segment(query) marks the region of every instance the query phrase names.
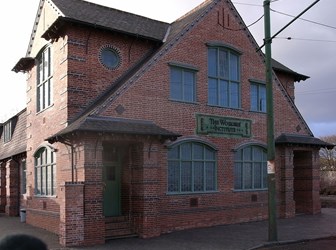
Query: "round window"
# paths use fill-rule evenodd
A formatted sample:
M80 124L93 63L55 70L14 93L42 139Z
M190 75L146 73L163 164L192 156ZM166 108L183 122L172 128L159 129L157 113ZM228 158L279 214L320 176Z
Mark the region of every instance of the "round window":
M113 69L117 68L120 64L120 57L118 53L115 49L108 47L102 49L100 58L103 65L109 69Z

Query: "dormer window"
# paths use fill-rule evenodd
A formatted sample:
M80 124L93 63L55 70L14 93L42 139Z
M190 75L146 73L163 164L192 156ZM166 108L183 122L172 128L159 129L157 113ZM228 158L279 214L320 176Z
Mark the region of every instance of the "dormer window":
M4 143L6 143L10 141L12 137L12 124L10 120L9 122L5 123L3 129L3 133Z
M53 89L52 79L53 73L52 68L51 47L46 47L40 54L37 60L38 60L37 73L38 71L37 78L37 112L39 112L47 108L52 105L53 101L53 96L52 87Z

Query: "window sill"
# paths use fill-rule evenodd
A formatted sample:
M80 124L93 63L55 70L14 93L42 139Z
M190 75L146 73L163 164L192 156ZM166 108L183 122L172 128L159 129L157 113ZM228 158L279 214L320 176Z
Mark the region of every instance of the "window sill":
M264 114L264 115L268 113L267 112L261 111L256 111L250 110L249 112L251 113Z
M212 107L226 109L236 110L243 111L243 109L239 107L237 108L233 107L219 106L221 105L209 104L208 102L207 106Z
M263 188L259 189L232 189L233 192L241 193L242 192L264 192L268 191L268 188Z
M218 193L220 192L216 190L217 191L205 191L201 192L203 191L197 192L168 192L165 194L169 196L184 195L204 195Z
M51 196L45 195L36 195L35 193L34 197L36 198L40 198L44 199L53 198L53 199L59 197L56 195L49 195Z
M36 112L36 115L38 115L49 109L55 105L53 104L49 106L44 109L40 110L41 111Z
M184 104L199 105L199 103L197 102L188 101L180 100L173 99L169 99L170 101L179 103Z

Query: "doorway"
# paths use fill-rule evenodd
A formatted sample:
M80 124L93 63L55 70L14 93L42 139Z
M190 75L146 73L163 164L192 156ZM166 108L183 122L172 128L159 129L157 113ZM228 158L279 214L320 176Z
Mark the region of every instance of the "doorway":
M294 173L293 171L294 179L294 191L295 211L297 215L302 213L306 214L311 212L313 208L313 176L312 151L294 151Z
M103 184L104 188L103 193L103 210L104 216L108 217L115 216L121 216L121 168L122 150L118 147L112 144L105 143L107 144L103 144Z

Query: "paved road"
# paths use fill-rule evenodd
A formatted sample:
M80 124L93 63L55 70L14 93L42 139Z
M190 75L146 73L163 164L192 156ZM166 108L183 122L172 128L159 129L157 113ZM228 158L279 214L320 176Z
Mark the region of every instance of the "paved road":
M316 240L312 240L295 243L290 243L282 245L277 245L270 247L264 247L257 249L260 250L335 250L336 248L336 237L331 237L329 238Z
M103 249L124 250L208 250L226 249L224 250L269 249L307 249L322 250L336 249L336 243L334 239L306 243L301 241L336 236L336 209L330 208L325 208L320 215L302 215L289 219L278 219L278 235L279 243L287 243L286 245L267 247L268 224L267 221L230 225L207 228L187 230L164 235L156 238L148 239L143 239L135 238L114 240L108 242L104 245L78 248L66 248L68 249L105 250ZM57 235L53 234L42 229L36 228L24 223L20 223L18 216L13 219L0 214L0 235L19 233L24 233L37 236L47 243L50 249L65 249L59 245ZM302 242L294 245L288 243L298 241ZM327 248L332 242L335 248ZM312 249L307 247L313 246ZM313 244L317 244L318 248Z

